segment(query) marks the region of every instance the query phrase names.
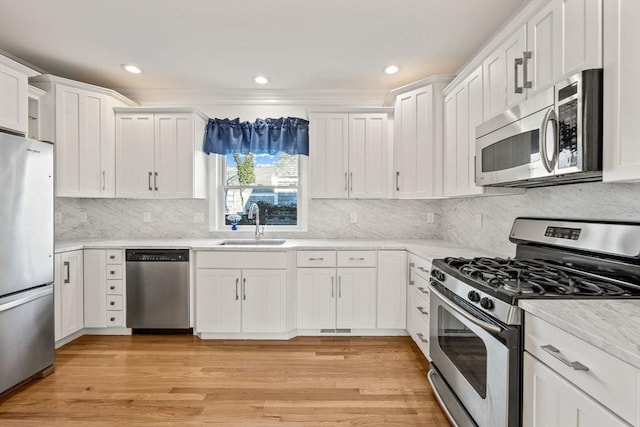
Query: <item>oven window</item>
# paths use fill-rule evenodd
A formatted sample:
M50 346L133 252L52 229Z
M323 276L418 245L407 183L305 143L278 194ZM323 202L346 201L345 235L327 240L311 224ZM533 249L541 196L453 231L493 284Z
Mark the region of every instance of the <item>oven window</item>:
M486 398L487 376L487 352L486 347L481 338L476 335L448 311L440 306L438 309L438 342L441 349L460 372L482 398Z
M539 137L539 129L518 134L495 143L482 149L482 172L492 172L506 170L516 167L529 164L540 160Z

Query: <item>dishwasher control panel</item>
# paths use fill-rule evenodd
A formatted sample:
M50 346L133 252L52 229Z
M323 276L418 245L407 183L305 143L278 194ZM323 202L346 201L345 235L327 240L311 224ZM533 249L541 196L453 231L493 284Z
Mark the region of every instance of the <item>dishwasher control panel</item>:
M189 251L184 249L166 249L162 250L152 249L128 249L126 252L126 262L133 262L189 262Z

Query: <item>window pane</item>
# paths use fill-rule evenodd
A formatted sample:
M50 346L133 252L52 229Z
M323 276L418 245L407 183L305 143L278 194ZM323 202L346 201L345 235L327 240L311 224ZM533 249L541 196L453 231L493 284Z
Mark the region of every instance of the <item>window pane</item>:
M233 153L226 156L226 166L225 185L252 185L279 186L298 185L298 155L290 155L283 153L278 153L273 155L263 154L243 154Z
M247 213L249 206L253 203L257 203L260 209L260 223L267 225L297 225L297 212L298 198L297 189L281 188L247 188L243 189L225 189L225 225L232 225L230 215L236 214L241 218L236 222L240 225L252 225L256 222L247 219Z

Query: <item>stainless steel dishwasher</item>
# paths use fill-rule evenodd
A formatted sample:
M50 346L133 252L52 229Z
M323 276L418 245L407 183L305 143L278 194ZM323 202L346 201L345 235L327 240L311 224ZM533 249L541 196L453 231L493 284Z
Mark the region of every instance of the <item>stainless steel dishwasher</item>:
M127 305L126 326L136 332L188 332L190 323L189 312L189 251L181 249L127 249L126 254L126 287Z

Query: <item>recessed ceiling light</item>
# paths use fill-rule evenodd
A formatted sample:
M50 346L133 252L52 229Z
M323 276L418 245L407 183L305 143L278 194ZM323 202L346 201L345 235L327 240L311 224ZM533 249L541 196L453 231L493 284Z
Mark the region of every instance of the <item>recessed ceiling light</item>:
M127 71L134 74L138 74L142 73L142 70L138 67L132 64L122 64L122 67Z
M255 83L260 84L266 84L270 81L269 80L266 76L260 75L258 75L254 77L254 79Z
M384 68L384 73L389 74L389 75L397 73L399 71L399 67L395 65L390 65Z

